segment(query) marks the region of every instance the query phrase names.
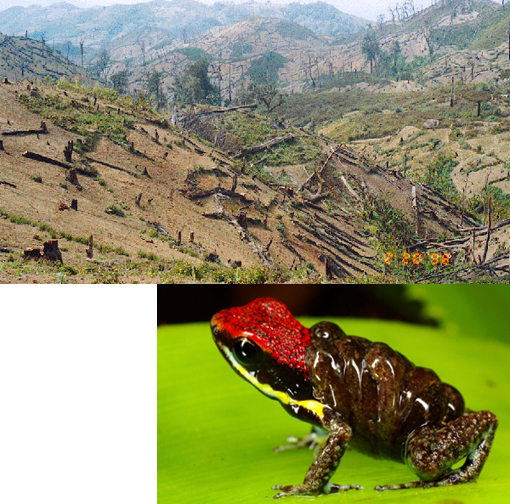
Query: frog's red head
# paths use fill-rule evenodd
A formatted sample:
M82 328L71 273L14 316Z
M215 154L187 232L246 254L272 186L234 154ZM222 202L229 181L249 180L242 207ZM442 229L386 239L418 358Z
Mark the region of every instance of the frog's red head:
M224 356L238 373L268 395L274 398L273 391L281 391L296 399L310 396L308 373L305 361L305 351L311 341L308 329L298 322L283 303L271 298L259 298L244 306L223 310L214 315L211 321L211 327L215 341Z

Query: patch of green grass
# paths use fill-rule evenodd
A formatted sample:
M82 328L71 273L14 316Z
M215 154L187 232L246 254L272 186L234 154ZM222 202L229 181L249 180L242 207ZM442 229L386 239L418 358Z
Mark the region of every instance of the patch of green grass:
M403 247L410 244L416 236L413 230L412 223L408 221L401 211L396 209L383 199L379 199L371 196L364 204L363 216L365 220L369 225L368 229L380 242L384 246L394 247L398 246Z
M156 261L159 259L157 255L153 253L148 253L144 251L138 251L137 254L138 257L142 259L147 259L151 261Z
M458 202L459 198L459 194L451 178L451 173L458 164L458 162L451 157L443 154L440 154L437 159L433 161L426 167L426 171L422 179L423 183L431 187L440 193L445 198L454 203Z
M111 204L105 208L105 212L119 217L125 217L125 214L122 209L121 209L116 206L117 205Z
M488 185L486 190L485 186L480 195L476 195L466 201L466 209L481 218L487 213L489 197L491 201L491 212L492 224L501 221L510 217L510 195L504 192L498 187L492 185Z

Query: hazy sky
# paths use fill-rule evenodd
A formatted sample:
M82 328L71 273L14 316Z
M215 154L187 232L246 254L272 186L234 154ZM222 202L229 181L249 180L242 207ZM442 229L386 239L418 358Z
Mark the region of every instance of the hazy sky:
M371 20L376 20L378 15L384 14L387 20L390 16L388 8L399 4L403 4L405 0L327 0L327 2L333 5L338 9L343 12L365 18ZM68 2L80 7L89 7L97 5L127 4L142 3L150 0L69 0ZM54 3L58 3L54 0L0 0L0 11L15 5L26 6L36 4L45 6ZM432 0L414 0L416 9L432 5ZM311 1L299 0L272 0L272 3L290 3L290 1L296 1L300 3L308 3ZM202 3L211 4L218 0L196 0ZM241 0L233 1L227 0L228 3L245 3ZM500 0L493 0L500 4ZM258 0L261 3L265 0Z

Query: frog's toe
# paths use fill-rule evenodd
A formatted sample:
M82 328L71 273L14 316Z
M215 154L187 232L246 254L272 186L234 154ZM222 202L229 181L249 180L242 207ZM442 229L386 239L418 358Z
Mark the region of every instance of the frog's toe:
M363 490L362 486L354 484L350 485L341 485L328 483L324 488L311 487L303 484L299 485L276 485L271 488L274 490L280 490L280 492L273 497L276 499L290 495L309 495L332 494L353 489L358 490Z
M375 485L374 490L378 491L395 490L415 488L423 487L425 486L425 482L421 481L414 481L407 483L402 484L386 485L376 486Z
M289 485L276 485L271 488L274 490L280 490L280 492L274 496L275 500L285 496L292 495L299 493L297 490L297 486Z
M348 485L329 484L329 488L325 489L325 493L336 493L342 491L347 491L352 489L359 490L365 490L362 486L354 484Z

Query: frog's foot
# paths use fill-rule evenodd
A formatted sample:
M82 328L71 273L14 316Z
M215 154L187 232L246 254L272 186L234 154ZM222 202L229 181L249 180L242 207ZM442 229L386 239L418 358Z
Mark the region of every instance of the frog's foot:
M313 486L305 482L298 485L276 485L271 488L274 490L280 490L280 493L274 496L275 499L291 495L314 496L322 494L331 494L352 489L359 490L363 490L363 487L359 485L338 485L329 483L322 488Z
M450 422L442 428L435 430L429 427L425 427L416 431L406 444L406 463L423 480L397 485L376 486L374 490L394 490L412 488L427 488L460 484L476 481L486 461L491 448L498 422L494 414L488 411L471 413ZM458 469L450 470L451 466L464 459L464 464Z

